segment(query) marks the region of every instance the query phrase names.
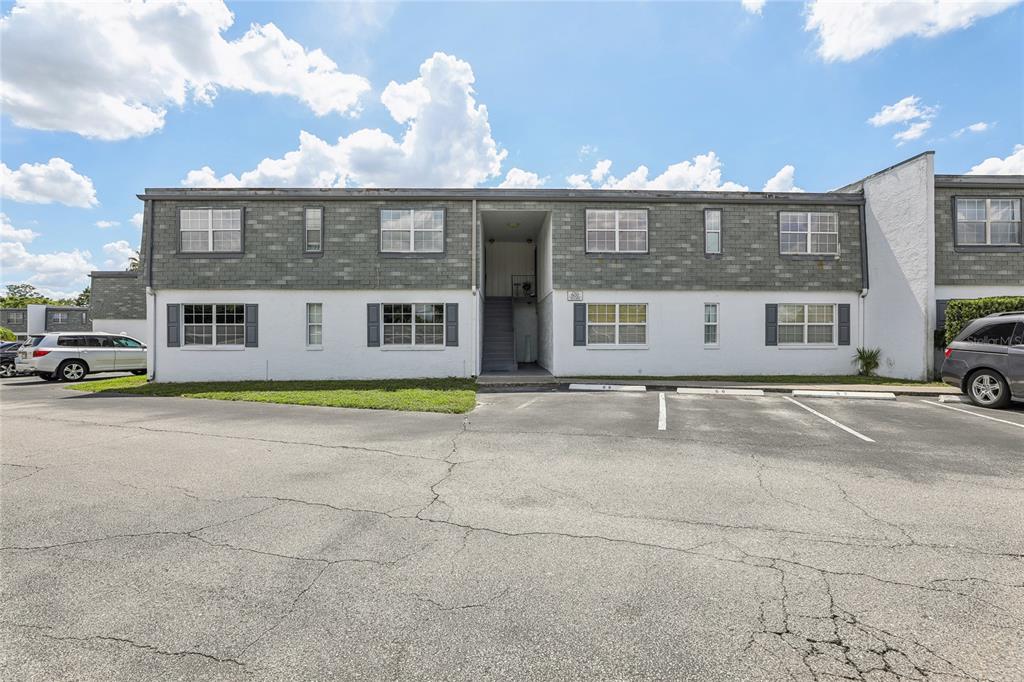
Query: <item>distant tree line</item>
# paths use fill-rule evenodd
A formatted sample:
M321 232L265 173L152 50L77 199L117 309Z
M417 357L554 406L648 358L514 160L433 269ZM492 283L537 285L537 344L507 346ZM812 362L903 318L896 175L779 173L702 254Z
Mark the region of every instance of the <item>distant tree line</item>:
M40 304L70 306L88 306L90 298L91 289L88 285L81 293L74 297L59 299L52 298L44 294L31 284L6 284L4 295L0 297L0 307L7 308L22 308L30 304Z

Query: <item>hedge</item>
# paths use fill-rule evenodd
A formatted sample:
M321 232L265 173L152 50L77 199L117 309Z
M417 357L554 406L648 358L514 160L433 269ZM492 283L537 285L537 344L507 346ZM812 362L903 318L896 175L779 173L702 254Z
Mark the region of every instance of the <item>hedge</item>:
M11 330L5 327L0 326L0 341L13 341L17 338L15 333Z
M969 322L975 319L999 312L1024 311L1024 296L1004 296L972 299L955 299L949 301L946 309L945 326L945 339L947 344L953 340Z

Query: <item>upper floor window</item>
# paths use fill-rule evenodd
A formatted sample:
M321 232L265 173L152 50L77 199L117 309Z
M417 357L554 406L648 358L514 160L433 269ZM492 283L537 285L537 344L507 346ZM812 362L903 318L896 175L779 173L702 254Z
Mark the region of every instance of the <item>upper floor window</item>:
M434 346L444 346L444 304L382 304L383 346L401 345Z
M229 345L242 346L245 342L245 306L241 304L184 304L183 311L184 345Z
M590 252L646 253L648 249L648 215L647 210L586 209L586 249Z
M304 216L304 252L321 252L323 248L323 209L319 208L306 208Z
M1017 199L985 198L957 198L956 203L956 241L958 245L979 245L1012 246L1021 244L1021 201Z
M833 344L835 340L835 306L831 304L779 304L778 309L778 341L779 345L810 344Z
M6 313L7 321L10 323L15 324L19 324L24 322L24 313L21 311L9 311Z
M66 323L68 320L68 314L65 312L53 312L51 320L55 323Z
M647 343L647 304L587 304L587 345L642 345Z
M444 236L445 214L444 209L382 209L381 214L381 251L403 253L435 253L444 251Z
M719 209L705 209L704 214L705 240L705 254L721 254L721 227L722 211Z
M181 252L241 252L242 209L182 209L180 213Z
M780 253L786 255L800 254L813 255L839 255L838 215L834 213L806 212L780 212Z

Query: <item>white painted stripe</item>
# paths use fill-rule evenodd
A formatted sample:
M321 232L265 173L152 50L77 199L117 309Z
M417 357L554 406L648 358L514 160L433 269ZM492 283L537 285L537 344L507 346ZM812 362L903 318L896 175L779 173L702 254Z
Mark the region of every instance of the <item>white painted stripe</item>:
M667 429L667 413L665 393L663 392L659 392L659 407L658 430L663 431Z
M830 398L847 398L881 400L896 400L896 396L893 392L871 391L843 391L821 390L793 390L792 395L799 397Z
M981 418L1013 426L1024 429L1024 424L997 418L971 411L931 401L925 400L922 402L932 405L960 412Z
M874 443L874 440L846 426L831 418L788 396L783 396L787 400L797 405L807 411L851 434L865 441Z
M746 389L724 388L685 388L681 387L676 389L676 393L687 395L720 395L743 396L764 396L764 391L761 389Z
M588 391L607 391L630 392L645 392L647 387L640 385L621 385L599 384L569 384L569 390Z
M539 400L539 396L528 400L515 408L516 410L524 409L538 400Z
M946 394L939 396L939 403L964 403L969 404L970 400L966 396L960 395L955 395Z

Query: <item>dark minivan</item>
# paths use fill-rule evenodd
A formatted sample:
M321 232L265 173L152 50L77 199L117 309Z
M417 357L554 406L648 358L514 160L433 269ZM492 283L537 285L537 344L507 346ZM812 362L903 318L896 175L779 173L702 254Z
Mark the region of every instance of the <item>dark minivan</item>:
M1004 312L971 321L947 347L941 372L942 380L946 383L960 388L972 402L982 407L999 408L1007 406L1011 401L1024 402L1024 312Z

